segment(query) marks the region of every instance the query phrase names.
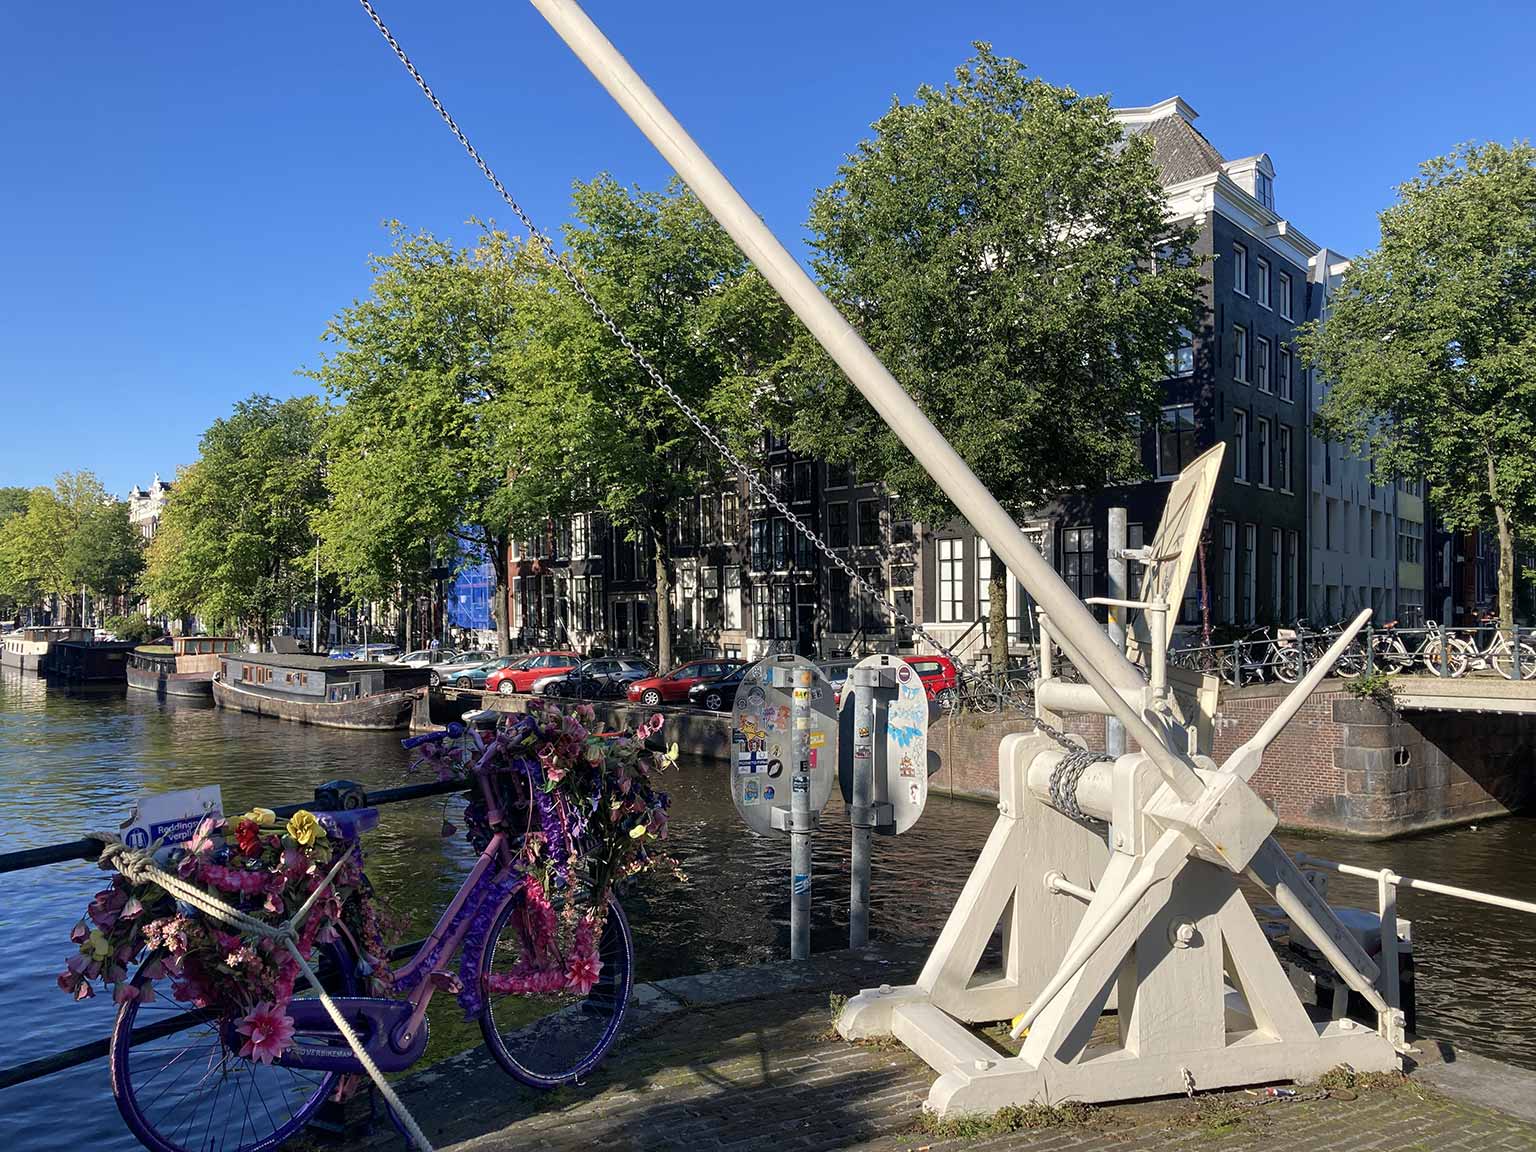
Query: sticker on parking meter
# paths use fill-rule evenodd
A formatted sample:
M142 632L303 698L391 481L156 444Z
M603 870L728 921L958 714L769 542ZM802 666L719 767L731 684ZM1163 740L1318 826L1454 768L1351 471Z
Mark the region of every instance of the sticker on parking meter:
M733 801L746 824L755 832L773 832L773 811L791 807L793 791L804 791L812 812L820 812L831 796L836 758L838 720L832 693L820 671L806 658L788 655L765 658L745 672L733 715L731 788ZM811 686L799 686L800 702L810 710L810 726L801 732L801 756L808 760L808 773L799 772L793 716L797 689L794 683L794 669L810 670ZM784 787L784 776L790 776L790 787Z
M845 801L851 803L855 760L861 767L873 758L871 797L874 805L890 805L891 819L876 825L876 831L887 835L898 834L913 827L925 807L928 788L927 726L930 714L929 702L920 676L901 658L884 653L865 657L850 673L844 688L840 722L843 752L839 759L839 782ZM873 690L875 704L873 732L857 724L854 673L859 669L895 669L891 686Z

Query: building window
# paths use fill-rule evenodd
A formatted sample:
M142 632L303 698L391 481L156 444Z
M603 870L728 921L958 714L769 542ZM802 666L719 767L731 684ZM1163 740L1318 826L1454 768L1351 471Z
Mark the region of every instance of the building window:
M914 530L913 521L909 518L897 518L893 517L891 526L892 542L893 547L912 544L914 540Z
M588 555L589 534L588 527L588 518L586 514L578 514L572 518L570 538L571 557L576 558L582 558Z
M1265 258L1261 257L1256 260L1257 286L1256 300L1259 305L1266 308L1271 307L1271 269L1270 262Z
M1248 413L1239 409L1234 409L1233 453L1234 457L1234 479L1245 484L1248 480Z
M1193 335L1188 328L1180 327L1177 345L1169 354L1167 360L1167 371L1169 376L1190 376L1194 370L1194 356Z
M828 521L828 544L835 548L846 548L849 543L849 505L845 502L838 502L827 505Z
M858 544L863 547L879 547L882 543L880 504L878 500L863 500L858 502Z
M1282 530L1274 527L1271 532L1271 616L1278 624L1282 619L1283 599Z
M1295 621L1298 615L1299 579L1299 534L1295 531L1288 531L1286 540L1287 556L1286 566L1289 578L1286 593L1286 600L1284 617L1285 621Z
M1222 617L1225 623L1232 624L1235 619L1236 572L1236 527L1233 521L1224 521L1222 530L1223 592Z
M956 622L962 619L964 610L963 589L964 541L960 538L943 538L936 541L938 584L937 618L941 622Z
M1284 319L1289 320L1293 319L1292 290L1292 279L1289 273L1281 271L1278 275L1279 314Z
M1404 563L1419 564L1423 563L1423 546L1424 524L1417 522L1401 519L1397 522L1399 527L1398 542L1399 559Z
M721 527L725 542L737 540L741 532L741 517L740 498L738 493L733 491L722 494L721 503Z
M1288 493L1293 491L1292 466L1292 431L1289 426L1281 425L1277 430L1278 483L1281 490Z
M752 521L751 528L751 562L754 571L767 571L771 565L771 523L766 518Z
M793 464L793 498L796 503L807 503L813 499L812 466L809 461L800 461Z
M1240 325L1234 325L1233 331L1234 347L1234 379L1244 383L1249 383L1248 334L1246 328Z
M776 584L771 587L774 638L782 640L793 638L793 588L786 584Z
M1080 526L1064 529L1063 536L1062 577L1081 600L1095 595L1094 546L1094 532L1092 526Z
M1248 296L1248 252L1245 246L1241 244L1234 244L1232 250L1233 262L1233 287L1236 292L1244 296Z
M1260 417L1256 420L1255 429L1258 460L1258 483L1263 487L1271 487L1272 480L1271 469L1271 422L1269 418Z
M1293 401L1292 372L1292 354L1288 349L1281 347L1278 354L1277 392L1281 400Z
M1255 343L1255 352L1257 384L1260 391L1267 393L1272 392L1271 367L1271 341L1266 338L1258 338Z
M1255 169L1255 197L1263 206L1272 210L1274 207L1272 178L1262 171Z
M679 565L676 598L679 614L678 625L685 630L692 630L697 626L698 573L692 562Z
M830 602L828 606L828 622L829 630L834 633L849 633L853 631L851 610L852 604L852 593L849 575L839 567L831 570L830 587Z
M1255 620L1257 581L1256 559L1257 543L1257 527L1253 524L1244 524L1243 529L1243 583L1242 622L1251 626Z
M786 571L790 568L791 554L791 531L788 521L783 518L775 518L772 523L773 566L776 571Z
M700 497L700 542L705 545L720 544L720 510L718 498L712 493L707 493Z
M884 607L883 576L881 568L877 566L860 566L857 571L861 582L858 599L859 607L859 625L865 631L871 633L885 632L887 615Z
M728 630L739 630L742 625L742 591L740 567L732 565L724 568L722 573L724 586L723 627Z
M1194 405L1187 404L1162 408L1158 430L1157 455L1157 474L1159 478L1170 478L1178 475L1196 454Z
M752 588L752 600L755 636L759 639L772 640L772 619L768 588L765 583L753 583Z
M826 468L826 485L828 489L849 487L851 483L851 474L848 465L827 463Z

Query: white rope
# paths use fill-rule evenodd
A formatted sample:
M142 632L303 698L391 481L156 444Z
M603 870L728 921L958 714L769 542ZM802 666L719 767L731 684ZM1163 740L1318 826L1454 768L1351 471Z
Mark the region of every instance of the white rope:
M350 849L338 858L324 879L292 917L278 925L268 924L213 896L201 888L159 867L148 852L133 851L116 840L101 836L105 843L101 858L134 883L151 882L187 904L246 933L280 942L294 958L306 976L325 1010L420 1152L433 1152L432 1145L371 1058L357 1035L321 984L318 976L297 947L297 929L310 912L320 895L328 888L351 854Z

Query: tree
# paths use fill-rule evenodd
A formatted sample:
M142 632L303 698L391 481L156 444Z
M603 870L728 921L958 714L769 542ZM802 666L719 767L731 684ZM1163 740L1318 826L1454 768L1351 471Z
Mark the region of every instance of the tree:
M942 90L924 85L910 104L896 100L811 206L813 264L827 292L1005 509L1018 518L1061 495L1141 472L1138 419L1155 419L1168 351L1201 314L1201 271L1188 252L1197 233L1167 222L1159 175L1145 139L1123 136L1106 97L1085 97L1027 75L1022 65L977 43L975 54ZM803 341L796 359L794 446L884 482L900 505L917 519L940 523L956 514L946 496L820 350ZM991 564L991 647L995 669L1007 663L1005 569Z
M115 599L128 595L135 587L144 567L144 548L142 538L129 521L129 506L123 501L109 500L84 511L69 550L68 565L76 572L79 582L98 596Z
M23 514L27 508L31 490L24 487L7 486L0 488L0 527L5 524L14 517Z
M629 189L604 175L574 186L575 221L564 230L570 256L595 297L671 388L741 455L751 455L771 414L771 398L795 329L791 313L691 192L675 179L664 192ZM515 376L534 373L546 383L565 382L554 394L581 398L576 417L567 422L566 450L579 453L585 487L618 527L643 541L654 571L658 662L664 669L672 664L670 527L679 503L720 473L716 451L553 271L545 271L543 288L529 299L527 310L536 339L513 356Z
M1536 195L1536 150L1526 143L1463 146L1423 164L1418 177L1400 186L1398 202L1380 214L1381 245L1349 267L1322 322L1309 325L1300 342L1303 353L1331 384L1317 417L1319 430L1369 457L1376 482L1390 484L1399 476L1424 478L1434 510L1453 530L1496 526L1499 542L1499 609L1503 626L1514 625L1516 537L1536 527Z
M521 307L530 298L537 273L523 250L494 228L484 228L474 249L463 250L424 232L413 234L392 222L390 252L374 258L371 295L339 313L326 330L336 349L314 375L342 405L331 428L326 482L333 502L318 520L327 559L350 594L365 600L424 578L431 542L457 538L491 559L497 579L496 620L500 652L510 652L508 625L508 550L511 540L572 500L576 459L563 450L566 426L580 423L580 401L527 371L517 354L531 339ZM514 370L524 386L514 388Z
M258 394L238 403L230 416L216 421L202 436L199 461L179 472L149 550L144 586L156 610L172 615L201 615L217 626L235 625L265 643L275 617L308 598L312 578L313 522L324 500L321 447L327 411L317 396L302 396L281 401Z
M65 619L76 620L82 587L101 595L120 595L132 581L134 556L123 550L113 531L115 520L127 527L126 506L112 500L93 472L61 473L53 488L39 487L28 493L25 512L11 517L0 532L0 592L19 603L35 604L50 596L58 601Z

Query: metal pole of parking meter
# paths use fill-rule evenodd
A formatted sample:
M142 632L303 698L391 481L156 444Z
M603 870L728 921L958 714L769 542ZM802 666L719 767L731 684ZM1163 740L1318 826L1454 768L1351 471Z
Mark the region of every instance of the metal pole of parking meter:
M879 681L878 669L857 667L851 671L849 682L854 690L854 740L852 756L852 798L848 814L852 830L849 948L861 948L868 944L871 835L874 823L873 798L874 777L873 758L875 720L874 687Z
M791 960L807 960L810 954L811 854L811 833L814 821L810 801L810 758L814 753L810 746L811 713L810 700L812 673L809 667L797 666L790 670L793 686L791 716L792 720L794 768L792 780L790 839L792 875L790 912Z

